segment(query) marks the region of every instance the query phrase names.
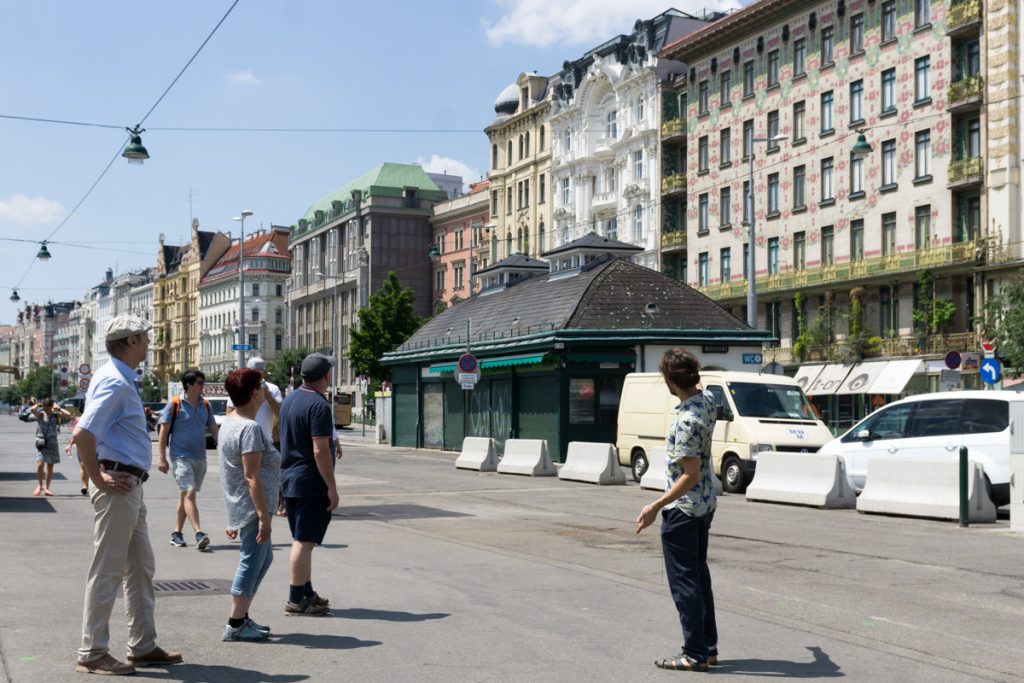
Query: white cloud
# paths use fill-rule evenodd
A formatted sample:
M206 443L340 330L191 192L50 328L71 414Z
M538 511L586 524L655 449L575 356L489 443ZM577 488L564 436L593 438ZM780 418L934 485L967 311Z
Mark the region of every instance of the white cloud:
M250 85L257 86L262 85L262 81L254 74L252 70L247 69L242 71L230 72L225 76L225 80L231 83Z
M684 12L699 15L704 8L715 9L740 6L740 0L681 0L673 3L668 0L633 0L626 2L619 0L496 0L506 12L494 23L481 20L489 42L497 46L507 43L538 47L545 47L556 43L595 45L617 35L631 32L636 18L650 19L673 6Z
M42 196L31 198L21 194L15 194L6 200L0 199L0 221L27 225L53 223L63 217L65 210L60 202L48 199Z
M468 191L468 184L476 182L481 179L481 173L476 169L461 161L447 157L434 154L428 160L422 157L417 158L415 163L421 165L428 173L445 173L452 175L461 176L463 180L463 189Z

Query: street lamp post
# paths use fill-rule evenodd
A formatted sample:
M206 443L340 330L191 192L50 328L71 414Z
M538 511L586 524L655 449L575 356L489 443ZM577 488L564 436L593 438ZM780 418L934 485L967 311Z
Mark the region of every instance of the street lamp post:
M755 216L754 193L754 144L762 142L780 142L787 139L785 135L780 134L769 138L752 138L748 156L749 166L748 194L746 198L749 207L748 226L748 265L747 281L748 285L747 298L747 324L752 328L757 328L757 310L755 264Z
M239 338L238 343L239 347L237 360L239 369L245 367L245 353L241 348L245 343L245 316L244 303L245 299L244 288L244 222L246 217L253 215L252 210L242 210L239 216L232 218L240 223L239 264L238 263L239 275Z

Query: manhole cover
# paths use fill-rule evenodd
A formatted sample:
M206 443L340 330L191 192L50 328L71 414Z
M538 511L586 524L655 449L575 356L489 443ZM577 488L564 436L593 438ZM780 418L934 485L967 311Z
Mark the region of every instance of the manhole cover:
M465 514L426 506L411 504L393 504L385 505L349 506L337 509L334 514L347 519L385 521L405 519L420 519L470 516Z
M154 590L157 597L161 597L224 594L230 589L231 582L220 579L189 579L185 580L168 580L154 581Z

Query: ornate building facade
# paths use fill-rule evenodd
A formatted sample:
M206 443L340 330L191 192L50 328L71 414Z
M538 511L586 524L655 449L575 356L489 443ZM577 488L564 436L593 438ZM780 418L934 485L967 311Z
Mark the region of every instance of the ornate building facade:
M470 186L470 192L434 206L434 211L431 221L437 255L433 267L434 273L432 302L435 310L450 306L478 291L479 287L473 281L473 275L489 265L489 242L486 238L486 226L490 217L489 204L489 181L483 181Z

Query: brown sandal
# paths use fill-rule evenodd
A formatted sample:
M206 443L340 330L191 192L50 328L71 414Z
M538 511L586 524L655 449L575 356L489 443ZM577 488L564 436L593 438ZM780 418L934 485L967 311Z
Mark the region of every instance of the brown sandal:
M708 671L708 662L699 662L682 653L672 658L663 658L655 660L655 665L659 668L671 670L706 672Z

